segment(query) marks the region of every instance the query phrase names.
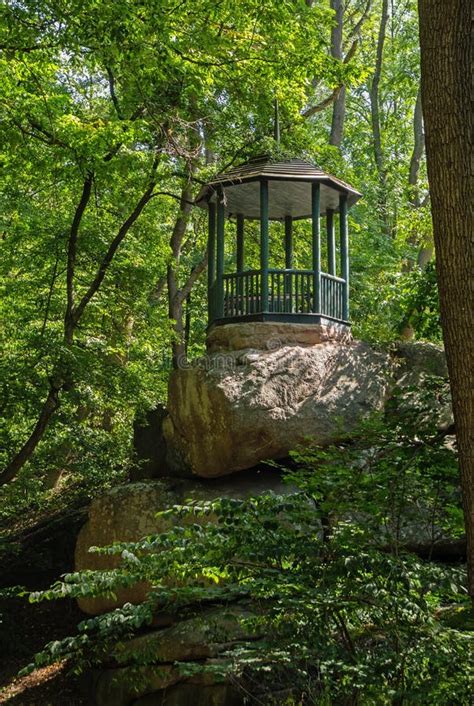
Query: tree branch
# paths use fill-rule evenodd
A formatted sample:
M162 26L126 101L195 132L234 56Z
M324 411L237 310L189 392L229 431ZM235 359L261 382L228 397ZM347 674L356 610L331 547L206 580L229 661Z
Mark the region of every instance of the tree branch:
M31 456L42 437L47 427L52 416L60 405L59 394L62 386L62 382L58 383L51 381L48 395L40 413L38 420L29 438L20 450L12 460L5 468L0 475L0 486L5 484L14 479L19 471Z
M276 64L274 60L265 58L260 56L252 56L216 61L204 61L190 57L182 52L176 47L170 45L170 48L185 61L199 66L210 67L219 67L251 61L257 61L270 64Z
M303 118L308 118L312 116L317 113L322 111L334 103L337 99L342 89L342 85L336 87L330 95L318 104L307 109L302 113Z
M195 283L207 266L207 250L206 252L201 260L192 270L188 278L183 286L176 295L177 300L181 305L190 293Z
M316 105L305 110L302 114L303 118L308 118L317 113L322 111L331 105L336 101L340 94L344 84L339 84L329 96ZM351 60L355 53L358 45L358 41L356 38L353 42L348 52L344 58L343 64L347 64Z
M421 89L419 89L417 96L414 113L413 123L414 145L410 161L408 182L412 189L410 196L410 200L414 207L419 207L420 203L420 197L418 191L418 179L420 164L424 149L424 142L423 123L421 99Z
M123 115L121 111L119 102L117 96L115 92L115 79L111 69L108 67L106 67L108 77L109 89L110 95L116 111L117 115L121 121L123 119Z
M42 44L26 46L21 47L17 47L5 44L0 44L0 51L12 52L25 53L30 53L34 51L57 48L60 44L53 43L49 44Z
M352 39L356 35L357 35L363 23L364 23L371 8L371 4L372 0L367 0L366 6L358 22L354 26L348 35L348 39Z
M159 191L152 194L152 198L156 197L157 196L167 196L176 200L180 202L181 203L185 203L191 205L189 206L194 206L195 202L191 200L183 199L182 194L181 196L177 194L171 192L163 191Z
M82 316L87 305L99 289L114 256L118 248L126 236L132 226L136 221L152 197L153 191L156 184L155 176L158 165L158 157L155 157L152 167L152 176L146 189L139 201L129 216L124 222L120 228L116 236L110 244L108 249L101 262L96 275L77 307L73 310L72 314L75 327Z
M93 175L89 172L84 181L81 197L75 212L71 226L68 242L67 265L66 283L67 297L66 311L64 321L64 339L67 344L71 344L75 325L73 316L74 304L74 277L77 247L78 234L82 218L90 199L93 179Z
M343 64L347 64L352 59L356 52L358 45L359 41L358 39L354 39L348 51L343 60Z

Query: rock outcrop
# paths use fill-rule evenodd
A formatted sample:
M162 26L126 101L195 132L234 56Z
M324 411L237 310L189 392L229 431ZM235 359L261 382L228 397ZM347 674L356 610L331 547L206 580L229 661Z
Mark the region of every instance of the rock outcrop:
M121 559L117 556L93 553L88 550L92 547L110 545L117 541L136 541L146 536L164 531L169 527L169 521L156 514L188 500L211 500L224 497L241 498L255 496L270 490L280 493L290 492L290 488L282 482L278 471L254 471L226 478L206 481L166 478L153 481L132 483L115 487L94 500L90 505L88 520L79 533L75 553L75 570L103 570L115 568ZM138 603L143 601L149 590L147 583L139 583L129 588L118 590L116 597L83 598L78 601L81 610L92 615L103 613L127 602Z
M219 682L215 675L202 673L191 676L180 669L180 664L198 661L204 667L225 663L224 653L234 644L258 640L262 636L246 622L254 615L243 606L235 605L202 609L198 615L178 622L169 627L145 633L123 644L112 653L109 660L114 666L104 670L98 675L95 685L95 701L97 706L161 705L226 706L242 704L244 699L223 679Z
M270 351L254 350L215 353L198 360L187 368L172 371L169 384L168 413L163 428L167 444L167 463L171 472L182 473L186 471L198 476L211 478L250 468L267 459L281 459L309 438L324 444L333 442L352 429L367 415L383 408L394 374L394 361L388 353L376 350L361 342L346 344L329 342L312 346L283 346Z
M185 677L176 666L159 664L145 667L129 667L105 670L98 679L95 687L94 702L95 706L244 706L244 695L229 683L219 681L206 674L197 674L192 677ZM209 660L209 666L216 666L216 661Z
M166 530L173 520L157 513L187 501L253 497L270 490L280 493L292 492L292 488L282 482L278 469L257 467L260 461L282 458L309 439L326 445L338 440L374 411L386 409L391 414L404 414L422 395L429 375L446 376L445 358L441 349L427 344L403 345L392 351L378 350L359 342L327 342L316 345L282 345L270 350L216 351L186 368L173 371L170 378L168 416L161 411L151 415L152 429L135 431L142 448L153 456L148 467L143 463L139 472L147 473L158 464L160 479L132 483L114 488L91 503L88 520L80 532L76 548L76 570L112 568L118 564L119 557L90 553L89 547L109 545L115 541L132 541ZM262 639L254 627L244 621L257 611L257 607L239 603L204 607L195 615L157 614L151 627L112 651L103 670L96 675L93 694L97 706L243 706L244 696L230 683L216 678L216 669L226 664L228 646ZM412 551L435 558L438 548L449 557L454 547L441 536L436 544L426 532L417 507L407 509L403 534ZM128 602L141 603L151 588L144 582L117 592L116 598L80 599L80 607L89 614L100 614ZM436 405L429 412L446 431L453 421L448 396L438 395ZM209 668L208 672L193 673L192 662ZM454 546L457 559L466 547ZM404 394L392 395L397 386ZM187 473L194 478L180 477Z

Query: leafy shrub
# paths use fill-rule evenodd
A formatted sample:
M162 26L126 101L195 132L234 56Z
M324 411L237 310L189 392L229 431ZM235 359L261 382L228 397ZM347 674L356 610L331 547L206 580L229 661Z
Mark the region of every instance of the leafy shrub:
M77 670L99 661L118 643L150 623L157 610L187 613L203 602L251 601L259 617L251 619L265 639L238 645L228 651L224 671L266 696L277 686L307 704L467 704L469 696L469 652L473 634L464 628L463 617L467 611L464 568L423 561L406 550L417 527L435 547L437 532L461 533L455 457L444 445L442 435L412 420L402 428L375 417L360 428L359 437L325 449L312 445L293 454L293 468L285 472L289 492L242 500L223 498L215 501L177 506L165 512L178 520L170 531L132 543L120 543L96 551L122 556L119 568L107 571L89 571L68 575L48 591L31 595L31 600L112 594L118 588L146 579L154 587L145 602L84 621L77 636L48 645L29 669L63 658L71 659ZM153 655L136 654L137 665L153 662ZM206 669L205 665L181 664L183 671Z

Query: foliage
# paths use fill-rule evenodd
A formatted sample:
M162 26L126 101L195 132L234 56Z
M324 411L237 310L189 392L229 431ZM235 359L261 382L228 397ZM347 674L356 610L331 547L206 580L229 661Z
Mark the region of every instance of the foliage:
M121 478L132 460L131 437L133 418L165 399L168 369L161 367L174 336L162 283L171 260L170 238L180 210L179 199L183 183L193 175L192 194L217 167L205 155L215 153L223 165L265 142L270 131L274 96L281 98L283 118L296 129L286 137L289 146L302 143L305 126L299 114L312 75L330 75L334 61L324 51L323 33L331 12L322 6L311 8L305 3L274 3L262 9L260 2L214 3L204 0L188 5L159 0L141 6L122 1L106 7L94 1L67 4L53 2L6 3L1 11L2 85L0 89L2 182L0 191L2 242L2 380L4 396L1 465L9 461L33 429L53 379L65 378L59 407L32 462L14 486L2 491L5 519L46 501L48 477L62 471L63 485L86 487L88 494ZM116 252L102 284L87 305L72 342L65 340L64 329L70 297L67 284L70 253L75 257L72 288L76 307L93 281L99 264L142 196L156 158L156 191ZM205 252L204 215L196 208L186 230L177 267L177 280L183 283ZM187 308L194 313L189 353L201 351L204 337L205 289L201 286ZM77 245L71 244L75 215L88 178L93 186L80 223Z
M66 657L78 668L99 660L112 646L151 622L156 609L187 613L196 603L250 600L259 616L251 622L266 638L229 649L227 667L237 679L265 690L291 686L295 699L307 694L305 703L424 704L466 704L469 692L468 657L473 636L453 617L466 611L464 568L422 561L406 550L422 534L436 543L440 533L452 536L462 531L455 458L422 410L405 418L403 423L375 418L363 424L357 437L327 448L311 446L293 453L293 467L285 473L289 491L283 494L268 493L248 500L224 499L206 503L189 503L164 512L176 521L171 531L133 543L120 543L95 551L121 556L120 566L113 570L70 574L48 591L31 595L31 600L112 594L118 587L148 579L154 588L143 605L122 608L80 624L78 636L48 645L29 669ZM148 663L153 656L136 654L137 664ZM431 384L431 400L440 390ZM183 669L196 669L196 665L184 665Z
M33 458L12 486L2 489L2 518L7 522L29 508L45 507L59 494L84 490L88 495L123 478L134 459L131 444L133 419L165 399L171 347L176 337L165 280L172 258L170 238L180 213L179 197L189 178L193 198L203 182L220 169L259 152L306 156L359 188L365 197L351 212L351 302L355 336L373 340L392 341L408 317L417 338L440 338L434 269L406 271L420 247L432 241L423 157L415 185L407 183L414 143L413 118L418 85L417 19L413 0L391 9L381 80L380 112L387 185L385 211L391 228L384 229L368 99L373 72L380 3L352 2L345 7L346 40L357 48L348 62L335 58L328 49L334 17L329 2L240 2L200 0L192 4L158 0L143 4L119 2L107 6L91 0L66 4L54 0L38 3L27 0L21 4L7 1L1 9L0 58L3 80L0 88L2 281L2 414L6 420L1 436L1 465L11 459L33 429L51 383L60 372L73 381L61 391L61 402ZM76 302L86 291L108 246L143 194L154 156L158 155L156 191L117 250L101 286L88 304L72 343L65 345L63 328L67 309L67 257L73 220L87 175L92 175L92 195L82 218L77 245L74 284ZM175 268L178 285L182 285L205 255L205 226L202 211L192 208ZM206 286L201 277L184 304L188 325L188 356L201 354L205 339ZM322 100L343 81L347 89L344 138L340 149L328 144L332 105L305 120L304 110ZM297 223L298 261L307 264L311 250L309 229ZM271 139L274 97L279 98L282 142L277 147ZM271 227L271 257L283 257L281 227ZM258 231L248 228L248 265L258 258ZM227 238L226 267L234 261L233 239Z
M410 312L409 323L417 330L419 337L434 341L441 340L441 331L438 294L435 268L433 263L429 263L424 270L415 269L405 278L406 283L403 289L402 304L405 312Z

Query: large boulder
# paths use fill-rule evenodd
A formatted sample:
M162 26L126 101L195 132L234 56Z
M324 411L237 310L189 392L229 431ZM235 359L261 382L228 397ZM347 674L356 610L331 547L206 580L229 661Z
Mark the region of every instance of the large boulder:
M94 684L95 706L136 706L140 705L185 706L189 704L205 706L229 706L233 704L243 704L243 700L221 676L213 674L211 670L189 675L189 664L197 663L205 668L225 663L225 653L233 645L253 641L261 637L249 621L256 616L244 606L236 604L201 609L197 615L179 621L167 628L146 632L117 646L107 661L112 665L98 674ZM186 664L187 670L180 669L181 663Z
M87 521L79 533L75 551L75 570L105 570L115 568L121 559L116 555L107 555L91 552L89 548L105 546L118 542L133 542L151 534L157 534L169 528L170 520L157 513L189 500L211 500L224 497L243 498L258 495L269 490L280 493L291 492L289 486L283 483L278 472L268 469L264 471L253 471L225 478L212 480L189 480L177 478L170 478L132 483L115 487L97 498L90 505ZM118 590L115 597L81 598L78 602L83 611L93 615L103 613L127 602L139 603L144 600L149 590L148 583L138 583L130 587Z
M118 646L112 656L120 666L140 664L144 657L155 663L168 663L193 661L217 657L234 643L257 639L255 629L248 626L245 622L255 617L251 611L238 605L225 605L201 610L199 614L161 629L142 634Z
M267 459L281 459L309 438L324 444L333 442L352 429L367 415L383 408L391 383L395 366L393 359L387 352L378 351L361 342L344 343L328 342L311 346L282 346L273 350L230 351L213 353L184 368L172 371L169 383L168 416L164 421L163 428L167 444L167 465L175 473L187 471L198 476L210 478L250 468Z
M137 483L115 487L92 502L89 509L88 520L79 533L75 550L75 570L106 570L116 568L121 558L114 555L106 556L89 551L93 547L107 546L117 541L135 541L152 533L158 533L167 529L169 525L161 518L156 517L158 511L178 502L179 495L175 492L173 483L158 481L154 483ZM98 614L129 602L138 603L143 601L150 587L143 582L130 588L118 590L115 598L83 598L78 601L80 608L90 614Z
M104 670L97 681L94 692L94 706L244 706L244 696L233 686L208 674L199 674L186 678L177 667L170 665L153 665L144 667L128 667ZM209 661L209 667L213 662Z

